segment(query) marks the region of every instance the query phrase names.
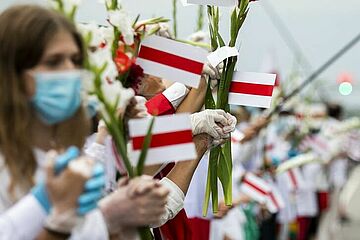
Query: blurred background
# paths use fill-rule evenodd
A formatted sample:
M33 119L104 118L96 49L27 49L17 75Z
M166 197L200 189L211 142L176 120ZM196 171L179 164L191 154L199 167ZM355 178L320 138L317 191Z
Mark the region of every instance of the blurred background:
M241 33L239 42L240 54L238 69L242 71L270 71L275 71L280 74L280 80L285 83L295 79L299 82L309 75L356 35L360 32L358 24L360 20L360 0L345 0L341 1L329 0L320 0L316 1L310 0L293 1L283 0L261 0L251 5L249 14ZM360 42L321 75L317 82L306 89L305 94L313 98L339 102L345 106L348 115L360 115ZM142 19L158 16L172 18L173 0L123 0L123 3L134 17L140 12ZM191 6L183 7L180 0L177 1L177 13L178 37L184 39L196 30L198 6ZM104 5L97 0L83 0L78 16L78 21L85 22L95 22L99 24L106 24L106 14ZM0 11L13 4L30 3L46 4L47 0L0 0ZM222 16L221 25L223 38L227 39L229 24L229 8L221 9ZM286 86L290 89L296 85L296 80L293 84ZM205 17L204 30L207 31L207 21Z

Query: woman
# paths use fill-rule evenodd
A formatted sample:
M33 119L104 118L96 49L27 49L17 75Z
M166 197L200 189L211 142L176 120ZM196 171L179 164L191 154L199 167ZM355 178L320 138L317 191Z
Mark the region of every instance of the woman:
M38 6L25 5L9 8L0 15L0 134L0 150L2 166L0 173L1 184L0 189L0 217L7 216L15 210L17 214L11 228L0 229L5 234L9 234L12 239L34 239L40 232L46 219L46 212L41 204L41 197L37 198L44 209L36 212L30 206L23 202L24 197L35 183L41 182L45 157L44 152L53 149L62 152L70 146L82 147L89 132L89 120L86 113L81 105L81 74L78 70L82 68L84 57L84 51L81 39L74 26L61 15ZM72 237L78 239L107 239L110 233L116 233L119 227L124 225L133 226L149 225L157 222L164 211L168 191L155 181L144 178L139 178L120 188L115 192L104 198L98 209L87 214L85 222L73 230ZM99 196L98 189L102 185L96 182L91 185L89 192L94 193L90 198L86 198L81 201L93 203L83 211L97 207L95 203ZM58 235L52 237L68 237L68 233ZM35 191L34 195L38 196L42 191ZM26 211L30 216L24 216Z

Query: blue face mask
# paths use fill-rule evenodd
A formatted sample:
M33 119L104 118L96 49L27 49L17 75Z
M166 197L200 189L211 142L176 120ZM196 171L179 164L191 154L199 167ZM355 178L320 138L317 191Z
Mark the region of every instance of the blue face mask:
M45 123L51 125L64 121L72 117L80 107L81 103L81 93L82 71L66 71L68 72L44 73L39 73L34 75L36 84L36 92L31 101L32 105L35 109L41 120Z

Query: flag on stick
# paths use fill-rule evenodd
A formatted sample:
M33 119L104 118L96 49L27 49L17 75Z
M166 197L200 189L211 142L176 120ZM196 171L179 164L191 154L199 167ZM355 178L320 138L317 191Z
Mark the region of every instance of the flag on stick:
M150 165L177 161L192 160L196 158L195 146L192 140L192 130L190 122L190 114L177 114L173 115L156 117L154 123L150 145L145 163L146 165ZM131 159L134 165L139 157L148 128L151 121L151 117L146 119L137 119L129 121L129 133L132 144L132 150Z
M254 107L269 108L271 104L272 96L275 83L276 75L274 74L261 73L245 72L234 72L233 80L230 87L229 96L229 104L237 105L241 105Z
M169 39L157 36L152 36L145 39L141 44L137 60L137 63L144 69L144 73L172 81L179 82L191 87L197 88L199 84L204 64L208 53L203 49Z

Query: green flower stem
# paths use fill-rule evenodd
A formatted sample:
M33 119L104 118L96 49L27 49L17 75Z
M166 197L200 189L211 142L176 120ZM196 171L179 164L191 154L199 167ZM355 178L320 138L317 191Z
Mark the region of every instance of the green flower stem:
M223 147L218 147L211 150L209 160L209 165L203 212L203 216L207 215L207 211L211 195L212 201L213 212L217 212L218 195L217 179L219 179L223 187L225 202L226 205L232 205L232 166L231 145L231 141L227 141ZM228 99L229 91L231 83L237 62L237 57L231 57L224 60L224 69L219 81L217 95L216 108L229 111ZM228 46L235 47L239 32L244 22L248 12L248 8L249 0L240 0L238 6L234 8L231 14L230 40ZM207 8L207 12L209 20L209 30L212 50L215 51L219 46L221 47L226 45L222 37L219 32L219 21L220 15L218 7L208 6ZM216 107L215 106L214 100L209 87L206 95L205 106L207 109Z
M173 29L174 37L177 38L177 0L173 0L173 9L172 13L173 19Z
M196 31L201 31L203 29L204 21L204 8L201 4L198 8L198 14L197 27Z

